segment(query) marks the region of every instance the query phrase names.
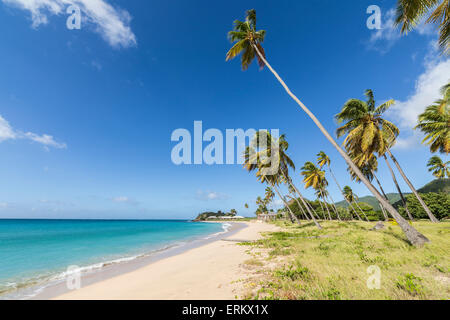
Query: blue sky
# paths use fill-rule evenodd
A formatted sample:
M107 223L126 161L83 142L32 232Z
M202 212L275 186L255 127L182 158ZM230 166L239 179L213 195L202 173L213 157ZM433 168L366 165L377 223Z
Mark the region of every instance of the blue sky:
M201 211L237 209L240 215L253 215L255 198L266 188L239 165L173 165L170 155L175 143L170 140L172 131L181 127L192 131L194 120L202 120L204 129L267 128L280 129L290 143L289 153L297 166L294 179L301 186L299 170L305 161L314 160L317 152L324 150L331 158L334 171L342 185L349 184L359 196L370 194L364 187L350 181L344 162L315 126L286 94L268 70L258 71L256 65L242 73L238 60L225 63L225 54L230 46L226 36L234 19L244 19L245 9L256 8L258 17L258 28L267 30L265 49L269 61L291 88L332 133L337 126L332 117L349 98L363 98L364 89L372 88L379 103L392 98L399 102L388 116L403 132L394 153L415 185L420 187L432 179L425 166L430 154L427 148L420 145L421 136L411 130L417 115L438 96L438 89L449 79L450 61L443 58L435 49L436 31L426 26L403 38L390 26L395 1L226 1L173 1L1 0L0 8L0 155L0 218L191 218ZM367 6L378 4L382 10L383 30L369 30L366 26ZM69 30L66 26L68 2L82 7L81 30ZM380 162L379 176L387 191L394 192L394 187L384 164ZM330 180L330 192L336 201L341 200L338 190ZM312 197L311 190L304 190L305 195ZM249 210L244 210L244 203L251 205Z

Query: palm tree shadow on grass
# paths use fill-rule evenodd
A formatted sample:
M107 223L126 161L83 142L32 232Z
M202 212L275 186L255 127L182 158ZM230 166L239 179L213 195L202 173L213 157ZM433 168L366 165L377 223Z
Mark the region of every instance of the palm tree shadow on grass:
M315 226L314 222L311 222L309 223L298 225L295 226L294 229L301 229L312 226Z
M392 231L386 230L383 233L391 236L405 243L410 247L412 247L412 244L406 239L408 238L403 237L400 235Z

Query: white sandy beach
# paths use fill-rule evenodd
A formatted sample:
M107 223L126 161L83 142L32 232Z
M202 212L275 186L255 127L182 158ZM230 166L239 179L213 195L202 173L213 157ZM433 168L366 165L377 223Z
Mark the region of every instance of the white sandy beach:
M72 300L87 299L91 300L106 299L154 299L171 300L194 299L234 299L239 292L242 285L238 280L246 277L246 270L242 267L242 263L251 257L245 252L249 247L239 245L234 241L218 240L173 256L169 257L150 264L137 270L127 273L83 287L78 290L69 292L55 298L65 300ZM261 237L261 232L278 230L276 226L256 221L254 222L246 222L247 227L230 236L224 237L228 240L255 240Z

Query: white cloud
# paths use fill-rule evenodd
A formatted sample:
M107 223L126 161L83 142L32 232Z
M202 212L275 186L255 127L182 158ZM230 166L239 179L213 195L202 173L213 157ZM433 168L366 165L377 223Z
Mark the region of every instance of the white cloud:
M52 147L60 149L67 148L67 144L63 143L56 142L53 136L46 134L40 135L30 132L22 133L24 132L17 131L12 128L7 120L5 120L0 114L0 142L7 140L22 139L27 139L41 144L48 150L49 147Z
M10 139L14 139L16 138L16 134L12 128L6 120L0 115L0 142Z
M397 101L396 103L391 109L389 114L399 122L400 126L407 128L413 128L417 123L417 116L424 111L426 107L430 105L440 97L440 88L450 80L450 59L430 64L428 64L424 73L420 75L415 84L414 93L405 101Z
M394 25L396 13L396 9L392 8L382 15L382 24L381 29L372 32L368 42L366 46L370 49L376 50L383 54L388 52L397 41L403 36L400 30L400 26L397 27ZM437 36L437 31L434 25L426 23L426 16L424 19L418 23L417 27L413 31L421 35L426 36Z
M54 147L60 149L66 148L68 146L64 143L59 143L54 140L53 136L45 134L44 134L40 136L34 133L28 132L24 134L24 138L25 137L31 140L39 143L42 144L47 147Z
M383 53L387 52L393 45L401 36L400 31L394 26L395 16L395 9L389 9L382 17L382 24L381 29L374 31L371 35L368 45L369 48L377 50Z
M280 199L277 199L273 201L273 206L276 207L282 207L284 206L284 202Z
M137 205L138 203L137 201L126 196L120 196L112 198L112 201L118 203L123 203L133 205Z
M115 8L104 0L1 0L6 4L11 5L30 12L32 21L32 25L35 29L42 24L48 24L48 16L65 14L69 17L66 11L69 6L74 5L80 7L82 19L81 29L87 23L94 26L95 30L113 47L129 47L136 44L136 38L129 25L131 18L130 14L126 11L119 8Z
M387 116L397 124L402 129L400 135L394 148L399 149L409 149L420 145L422 138L422 133L413 129L417 124L418 115L422 113L426 107L432 104L440 98L440 88L450 81L450 59L443 60L439 56L435 41L430 43L430 50L424 59L425 70L418 78L415 83L414 92L404 101L396 101L396 104L388 111Z
M206 201L211 200L224 200L229 198L229 196L225 194L217 192L211 191L204 191L198 190L196 196L197 199Z

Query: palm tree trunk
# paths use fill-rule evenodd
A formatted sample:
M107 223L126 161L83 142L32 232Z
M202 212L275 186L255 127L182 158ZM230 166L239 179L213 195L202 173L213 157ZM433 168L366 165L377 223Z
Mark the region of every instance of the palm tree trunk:
M296 216L294 215L285 199L282 196L278 190L274 183L273 185L272 185L277 194L284 203L287 208L289 212L289 216L292 223L297 222L299 225L300 223Z
M432 222L436 223L440 222L439 221L433 214L423 200L403 171L395 157L392 154L388 148L387 152L390 157L396 166L401 175L403 179L408 185L411 190L414 194L429 217Z
M291 180L287 178L283 170L281 170L282 173L286 181L288 181L290 184L294 189L298 195L303 204L313 220L316 226L320 229L322 229L321 225L317 222L307 203L295 185ZM314 211L315 212L313 208L311 208L313 212Z
M361 212L365 218L368 223L369 221L365 213L362 209L357 202L356 200L355 203L355 204Z
M300 203L297 198L287 195L287 197L291 199L291 200L295 200L302 214L306 219L306 220L310 220L308 216L306 214L303 208L300 204Z
M337 210L337 209L334 203L333 204L333 200L332 200L330 195L327 196L327 201L330 203L332 211L335 213L337 220L341 220L337 217L339 216Z
M405 234L410 243L414 245L420 246L429 241L429 239L412 227L396 210L390 203L385 200L382 196L370 182L362 173L347 154L338 144L327 131L320 122L310 110L293 94L285 83L274 69L270 65L254 43L252 45L258 55L280 83L288 94L313 121L319 129L345 160L346 162L359 178L380 202L382 202L385 207L397 222Z
M341 220L341 219L339 215L338 211L333 199L332 198L330 193L329 197L331 201L332 207L333 207L337 217L340 222Z
M317 218L318 219L320 219L320 217L316 210L314 208L310 203L305 200L307 206L313 214L313 216Z
M325 221L326 219L327 221L324 208L322 204L322 203L318 197L317 200L318 201L321 208L322 216L322 217Z
M375 174L376 173L372 172L373 175L376 180L379 187L386 200L389 201L389 200L383 189L381 184L379 180ZM381 208L384 216L385 217L385 221L388 221L388 215L387 215L385 210L381 202L379 202Z
M414 220L408 209L406 201L402 192L398 184L398 182L386 156L384 154L383 156L388 167L395 185L400 196L404 207L410 220L413 221L415 221Z
M353 220L353 216L350 209L349 208L348 206L347 208L347 212L350 218L350 220Z
M344 193L333 172L332 171L330 166L329 169L329 170L332 176L332 177L339 189L344 198L353 211L357 214L355 209L351 203L352 202L349 202Z
M295 200L297 204L302 212L302 215L307 219L305 220L309 221L311 220L308 215L305 211L300 203L296 197L294 197Z
M388 202L389 200L379 180L375 174L376 173L372 172L373 175L376 180L379 187L383 195Z
M324 204L327 210L330 222L332 220L330 212L328 206L328 204L325 199L323 192L321 188L319 188L321 196L324 202Z
M379 205L382 211L383 215L385 219L385 221L388 221L388 217L384 208L382 204L380 202Z

